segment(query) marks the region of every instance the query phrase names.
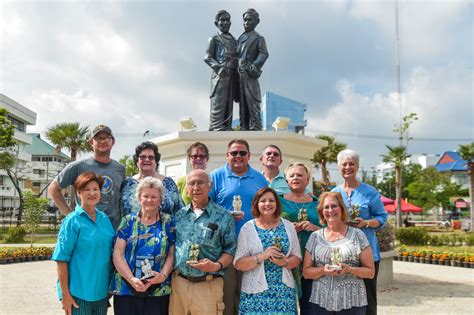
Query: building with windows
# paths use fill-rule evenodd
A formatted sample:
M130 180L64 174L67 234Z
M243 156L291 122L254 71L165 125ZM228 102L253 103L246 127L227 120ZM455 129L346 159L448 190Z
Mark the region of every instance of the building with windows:
M41 138L40 134L32 134L32 144L27 145L26 149L31 155L31 161L27 165L29 166L30 172L27 179L25 179L24 186L26 189L30 189L36 194L41 193L41 196L50 199L50 205L53 205L52 199L49 198L47 188L49 184L64 167L69 160L68 156L62 153Z
M438 154L414 154L405 160L405 165L412 164L418 164L424 169L431 166L434 166L441 156ZM379 183L383 181L385 177L390 176L395 170L393 163L388 163L382 162L376 166L376 172L377 182Z
M441 157L437 162L435 166L438 172L448 173L451 177L451 181L461 186L462 188L467 189L468 187L468 174L467 161L463 160L459 153L455 151L445 151Z
M17 141L17 145L12 152L15 156L17 161L14 170L21 177L26 178L29 172L27 163L31 162L31 154L26 150L27 145L32 144L32 136L26 133L26 129L28 125L34 125L36 122L36 113L30 110L24 106L4 95L0 93L0 107L8 110L8 119L16 126L14 137ZM0 170L0 209L16 209L19 205L19 200L17 191L7 174L4 170ZM20 180L20 188L24 190L24 180Z
M307 109L307 105L299 102L276 94L271 92L266 92L263 97L261 105L262 127L263 130L273 130L272 125L277 118L278 117L286 117L290 118L290 122L288 126L288 131L304 134L304 129L307 125L307 121L305 119L305 113Z

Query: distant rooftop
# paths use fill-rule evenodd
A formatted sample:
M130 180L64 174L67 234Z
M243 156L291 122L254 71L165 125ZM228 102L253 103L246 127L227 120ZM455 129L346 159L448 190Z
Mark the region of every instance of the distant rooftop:
M435 166L438 172L455 171L462 171L460 172L466 171L467 173L467 163L466 161L462 159L458 152L454 151L446 151L441 157Z
M35 133L31 133L32 139L32 144L26 145L26 151L30 153L31 155L52 156L56 156L60 155L62 158L69 159L70 157L65 154L61 152L59 155L56 149L56 148L52 146L41 138L40 134Z

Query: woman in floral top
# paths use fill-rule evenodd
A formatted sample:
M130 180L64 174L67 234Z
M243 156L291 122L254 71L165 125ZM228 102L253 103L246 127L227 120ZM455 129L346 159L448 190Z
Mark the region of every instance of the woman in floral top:
M161 205L160 212L173 214L185 205L184 204L180 196L177 186L171 178L157 173L158 166L161 155L158 151L158 147L153 142L144 142L136 147L133 159L138 168L138 174L130 177L127 177L123 184L121 203L123 210L123 215L126 215L136 213L140 210L140 205L138 200L135 195L135 192L138 185L144 178L149 176L157 178L162 181L164 188L164 195L161 201Z
M174 222L171 215L161 212L160 207L164 192L163 184L159 179L151 177L145 177L137 187L136 196L141 206L140 212L130 214L124 217L119 227L113 255L113 259L116 271L112 280L110 289L114 295L114 314L152 314L157 315L168 314L169 296L171 292L170 275L172 271L175 236L174 231Z

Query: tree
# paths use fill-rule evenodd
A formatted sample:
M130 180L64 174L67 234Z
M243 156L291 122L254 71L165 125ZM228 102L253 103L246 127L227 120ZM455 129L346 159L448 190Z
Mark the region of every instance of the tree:
M408 134L410 125L419 118L416 113L411 113L408 115L403 117L401 122L399 126L393 129L393 131L399 134L399 139L400 143L399 146L392 146L386 145L388 151L387 155L383 155L383 162L390 163L394 165L395 171L395 180L396 202L397 207L396 210L396 227L398 228L402 226L401 198L402 186L402 170L406 159L411 156L407 153L407 149L408 141L412 139Z
M48 199L44 198L39 198L35 196L31 190L25 190L24 193L24 217L26 230L30 233L30 239L31 241L30 246L33 247L33 238L39 226L41 219L42 215L46 212L46 208L48 203Z
M346 144L337 142L334 137L327 135L319 135L315 138L327 141L328 145L320 149L315 152L312 161L314 166L317 168L321 167L322 177L322 191L328 191L330 186L329 177L329 173L327 169L327 164L337 162L337 155L340 151L344 150L347 146Z
M18 153L19 149L17 142L14 138L15 126L8 118L8 111L4 108L0 108L0 169L5 170L19 196L19 204L17 221L17 225L21 224L23 208L23 195L21 187L21 182L23 178L21 171L17 166L18 159L16 157Z
M123 165L125 168L126 172L126 176L132 176L138 173L138 168L133 159L133 158L128 155L126 155L119 159L119 163Z
M406 165L402 168L403 188L402 186L401 194L403 199L411 199L412 197L406 189L406 187L416 179L418 175L422 170L421 164L417 164L411 163ZM386 174L382 181L373 185L381 194L391 199L396 199L395 188L395 172L391 172L390 174Z
M61 123L49 128L46 133L46 137L54 144L59 152L64 148L70 151L71 157L71 161L75 161L79 153L92 151L89 141L90 135L88 126L82 128L79 123L75 122L76 123Z
M430 209L437 206L441 206L445 208L449 206L450 202L449 198L453 196L460 195L462 190L460 186L454 183L452 183L448 174L438 172L435 167L429 167L421 171L420 171L416 179L407 186L406 189L410 196L410 202L425 209Z
M465 160L467 164L468 174L468 186L470 202L470 214L471 222L470 227L471 231L474 231L474 208L473 204L474 184L474 141L469 144L463 145L459 145L459 153L464 160Z

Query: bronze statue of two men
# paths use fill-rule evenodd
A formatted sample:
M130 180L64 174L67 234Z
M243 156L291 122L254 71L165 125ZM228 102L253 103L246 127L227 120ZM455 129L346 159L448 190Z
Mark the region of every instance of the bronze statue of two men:
M262 130L260 109L261 93L258 79L262 73L261 69L269 56L264 37L254 30L260 21L258 11L249 8L243 15L244 27L245 31L237 40L229 33L231 22L229 13L221 9L216 15L214 23L219 30L217 34L210 38L204 61L212 68L210 97L211 101L210 120L209 131L225 131L232 130L233 101L240 103L240 130L244 131L253 130Z

